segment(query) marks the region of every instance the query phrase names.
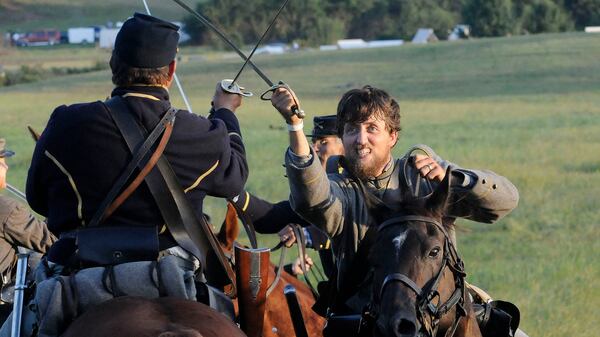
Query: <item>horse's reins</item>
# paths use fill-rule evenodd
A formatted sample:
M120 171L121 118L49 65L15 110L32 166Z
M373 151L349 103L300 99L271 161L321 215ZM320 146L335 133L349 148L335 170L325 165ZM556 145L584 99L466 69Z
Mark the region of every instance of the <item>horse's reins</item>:
M298 243L297 243L301 269L303 273L303 277L310 288L312 293L315 298L318 298L319 295L317 289L313 285L309 278L308 274L308 270L306 268L306 237L303 230L301 226L293 225L292 227Z
M378 229L378 233L384 229L395 225L399 225L407 221L416 221L433 224L443 233L445 238L444 247L444 254L442 264L435 277L428 283L424 289L420 288L414 281L405 275L400 273L394 273L386 275L377 294L379 299L383 298L384 291L387 285L393 282L399 282L411 289L417 295L417 308L418 318L420 322L425 328L428 334L433 337L437 334L440 319L454 307L456 307L456 315L453 323L444 336L449 337L453 335L457 328L461 318L466 315L465 302L466 292L464 278L466 276L463 263L458 254L446 230L440 222L434 218L415 215L409 215L392 218L382 223ZM450 268L453 274L455 282L455 290L446 302L437 306L432 303L433 299L440 296L437 288L443 275L443 272L446 267ZM378 314L376 308L372 307L369 314L372 318L376 318ZM428 311L431 321L425 320Z
M319 295L317 289L313 286L308 276L308 271L310 271L306 269L306 261L305 257L306 251L306 238L304 234L301 226L295 225L291 225L292 229L295 236L297 240L298 250L298 254L300 259L300 263L304 278L311 291L316 299ZM285 261L287 248L282 240L276 246L271 249L271 252L282 249L279 260L275 279L267 291L267 297L272 291L278 282L279 282ZM324 278L322 271L318 271L323 278Z

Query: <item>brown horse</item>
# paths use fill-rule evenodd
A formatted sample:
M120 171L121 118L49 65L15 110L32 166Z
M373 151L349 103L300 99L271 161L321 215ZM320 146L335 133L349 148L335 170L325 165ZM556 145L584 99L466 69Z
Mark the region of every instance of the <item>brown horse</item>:
M113 299L96 306L89 310L72 323L62 337L104 337L108 336L115 337L217 337L223 336L234 337L241 337L246 336L233 322L220 313L201 303L192 301L168 297L152 299L126 296Z
M414 205L406 211L390 216L378 226L374 244L368 259L374 267L373 282L373 297L367 318L372 322L373 336L407 337L430 336L481 337L470 298L466 292L464 268L448 232L450 226L442 224L442 216L446 207L449 188L448 177L423 205ZM451 176L448 171L446 177Z
M311 308L315 302L313 295L309 287L295 277L282 271L280 280L266 300L266 309L264 319L263 332L262 337L268 337L295 336L291 317L283 291L284 287L288 284L293 285L296 289L298 299L302 312L307 331L310 337L319 337L323 336L322 330L325 324L325 319L314 312ZM239 232L239 226L236 213L232 206L228 206L227 214L223 225L217 237L225 250L231 252L234 242L238 236ZM275 265L271 263L269 269L269 284L275 279ZM234 302L237 312L237 304L235 300Z

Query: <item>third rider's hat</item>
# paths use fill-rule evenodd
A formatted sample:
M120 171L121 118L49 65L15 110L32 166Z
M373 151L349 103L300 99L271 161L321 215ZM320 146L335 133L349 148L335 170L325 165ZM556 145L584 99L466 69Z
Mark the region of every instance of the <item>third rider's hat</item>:
M306 136L316 138L330 136L337 136L336 119L337 115L328 115L324 116L315 116L313 120L313 124L314 126L311 134Z

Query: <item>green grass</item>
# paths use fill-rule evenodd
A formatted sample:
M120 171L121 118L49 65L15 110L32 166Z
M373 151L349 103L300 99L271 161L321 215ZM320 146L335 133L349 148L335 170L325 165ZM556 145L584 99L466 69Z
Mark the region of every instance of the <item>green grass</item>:
M412 144L427 143L443 157L465 167L488 168L506 176L520 189L520 203L518 209L498 223L491 225L460 221L459 248L466 262L469 282L480 286L498 298L515 302L522 310L522 327L532 336L596 336L595 318L600 315L599 212L600 177L600 34L557 34L457 42L383 49L336 52L304 52L277 57L257 56L256 63L275 80L283 79L296 90L309 116L333 113L339 97L349 88L369 84L385 88L400 100L403 129L395 154L400 155ZM34 143L29 140L24 127L29 123L41 130L53 108L60 104L102 99L111 91L109 72L103 71L0 89L0 135L6 137L18 155L11 160L10 181L22 188ZM247 98L239 112L251 170L247 189L268 200L277 201L287 197L288 189L282 164L287 138L286 131L276 129L284 123L269 103ZM196 57L199 49L183 49L179 75L195 111L205 115L216 81L234 75L241 63L237 58ZM249 68L242 76L241 83L258 94L267 87ZM218 224L224 212L222 201L208 200L207 209ZM64 50L48 53L34 51L19 57L43 63ZM171 90L175 105L183 106L177 89ZM266 246L273 246L273 237L261 236L259 241ZM109 57L90 50L76 52L89 53L90 58Z
M103 25L110 21L114 23L124 20L135 12L145 13L144 5L142 0L104 0L100 1L90 0L8 0L9 5L0 8L0 32L10 30L23 32L46 28L65 30L70 27L92 26ZM187 13L173 1L157 0L146 0L152 14L173 21L181 21ZM193 7L201 0L187 0L187 4Z

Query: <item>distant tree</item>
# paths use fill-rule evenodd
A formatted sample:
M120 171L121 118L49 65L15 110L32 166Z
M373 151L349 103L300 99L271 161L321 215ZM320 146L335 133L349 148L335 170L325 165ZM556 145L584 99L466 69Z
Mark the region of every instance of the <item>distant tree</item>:
M276 36L286 41L298 41L305 45L316 45L324 43L329 43L333 39L343 38L345 34L342 21L336 20L329 22L322 0L306 0L302 1L290 1L281 16L278 22ZM269 15L273 16L276 9L269 10ZM327 29L333 29L333 32L327 32ZM280 0L273 3L281 4ZM339 36L334 37L337 33Z
M277 21L275 26L269 34L265 42L272 41L283 41L287 42L296 40L304 44L313 45L332 41L345 37L345 20L334 17L329 17L326 13L325 0L305 0L303 1L290 1ZM234 42L240 44L255 44L268 26L276 12L283 2L279 0L255 0L251 1L239 0L209 0L197 4L197 10L209 18L214 25L221 27ZM186 26L192 39L192 43L199 44L207 44L219 47L223 45L213 32L209 31L204 25L189 15L185 20Z
M268 2L274 2L269 0L256 0L252 1L234 0L210 0L198 3L196 10L204 16L214 25L224 31L235 44L251 43L257 39L266 27L267 16L271 13L271 9L267 12ZM189 15L184 20L188 34L190 34L192 44L209 44L215 46L222 47L223 43L211 30L193 16Z
M401 1L403 5L401 9L400 21L402 24L402 35L406 38L412 38L418 28L432 28L437 36L442 39L446 38L448 33L456 24L460 23L461 19L460 12L453 12L452 7L458 2L434 0L416 1L410 1L405 0Z
M513 14L512 0L470 0L466 5L464 11L464 19L471 27L471 33L476 36L504 36L512 33L515 22Z
M420 27L433 28L438 37L444 39L455 24L464 23L471 25L471 33L476 36L500 36L527 31L533 33L563 31L573 29L573 20L577 26L596 24L600 25L600 0L514 0L469 0L304 0L300 1L290 1L265 42L274 41L292 42L296 41L304 45L315 45L334 42L342 38L384 39L391 38L410 39ZM201 0L197 6L198 10L229 35L236 44L253 45L264 31L283 0ZM195 44L206 44L222 47L224 42L190 15L185 20L187 30Z
M360 8L356 8L352 16L347 18L348 26L347 37L352 38L361 38L369 40L392 35L398 31L397 27L401 25L396 18L396 13L389 11L390 1L386 0L366 0L361 2Z
M565 0L565 7L569 10L577 28L580 29L584 28L586 26L600 26L600 0Z
M460 1L438 0L424 0L420 1L402 0L373 0L363 2L362 11L352 19L348 32L349 37L360 37L369 39L380 38L399 38L409 39L414 35L418 28L425 27L432 28L442 39L447 35L447 31L460 21L460 11L454 11L453 8L461 8Z
M572 30L574 26L571 17L564 7L551 0L534 0L530 1L524 1L514 7L516 7L516 15L519 22L520 30L531 33L556 32Z

